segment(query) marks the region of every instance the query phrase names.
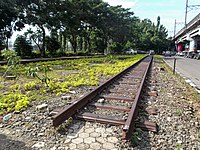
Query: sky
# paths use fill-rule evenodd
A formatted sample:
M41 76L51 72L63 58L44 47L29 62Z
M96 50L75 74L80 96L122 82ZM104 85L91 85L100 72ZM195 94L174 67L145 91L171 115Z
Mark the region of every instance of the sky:
M168 31L168 36L173 36L174 34L175 18L176 20L176 33L184 27L185 20L186 0L104 0L102 1L107 2L111 5L114 6L118 5L122 5L123 8L130 8L132 12L133 11L135 16L140 17L138 18L143 19L147 18L156 23L157 21L157 17L160 16L161 20L161 24L163 24ZM188 0L188 8L187 23L191 20L198 14L200 13L200 7L197 8L199 9L194 9L193 5L200 5L200 0Z

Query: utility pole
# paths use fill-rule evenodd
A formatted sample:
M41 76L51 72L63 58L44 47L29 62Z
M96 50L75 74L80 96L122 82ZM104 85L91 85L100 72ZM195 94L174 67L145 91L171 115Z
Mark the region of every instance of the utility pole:
M176 30L177 25L183 25L185 23L183 22L177 22L175 18L174 31L174 38L175 40Z
M175 36L176 36L176 27L177 27L177 25L183 25L184 24L184 22L177 22L175 18L175 24L174 24L174 36L173 39L175 43ZM175 48L174 51L176 51L177 47L175 46ZM176 44L175 44L176 45Z
M189 11L192 10L196 10L200 8L200 5L188 5L188 0L186 0L186 4L185 13L185 29L187 26L187 16Z
M175 40L176 28L176 20L175 18L174 30L174 38Z
M187 19L188 7L188 0L186 0L186 4L185 13L185 28L187 24Z

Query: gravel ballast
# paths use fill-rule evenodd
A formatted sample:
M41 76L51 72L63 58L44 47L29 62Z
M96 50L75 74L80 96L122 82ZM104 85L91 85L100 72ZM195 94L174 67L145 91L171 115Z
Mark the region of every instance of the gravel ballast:
M94 88L94 87L86 88L88 87L79 88L63 97L50 99L43 101L36 101L32 102L32 106L21 112L11 113L7 121L0 121L0 150L26 150L30 149L51 150L66 150L71 149L75 150L82 149L80 150L93 149L101 149L123 150L127 149L140 150L151 150L188 149L200 149L199 135L200 134L199 125L199 108L198 101L199 95L194 96L195 91L183 82L182 81L179 76L172 74L171 70L164 65L164 69L161 60L155 59L150 76L145 86L146 87L141 96L141 104L143 107L139 112L138 121L142 121L146 120L156 122L158 126L158 133L154 133L150 131L143 131L137 128L131 142L121 140L122 125L118 127L96 123L83 122L83 121L70 120L58 128L53 128L52 124L51 115L52 110L56 108L61 107L73 101L82 96ZM157 115L150 115L143 111L146 108L152 108L157 109ZM149 96L147 92L156 91L158 95L156 96Z

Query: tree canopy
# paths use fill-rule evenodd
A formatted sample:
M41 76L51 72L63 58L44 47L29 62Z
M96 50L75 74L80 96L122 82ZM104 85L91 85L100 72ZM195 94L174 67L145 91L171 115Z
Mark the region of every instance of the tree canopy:
M142 50L145 51L153 49L157 52L167 48L169 44L167 37L167 30L161 23L162 19L158 16L156 25L148 19L141 20L137 17L134 14L130 9L126 9L121 6L111 6L107 3L101 0L25 0L22 2L18 0L1 0L0 5L0 33L0 43L10 37L13 31L22 29L25 24L31 25L38 29L36 33L30 30L26 33L26 37L33 41L38 47L42 56L45 56L45 51L52 51L49 46L46 46L47 42L49 45L49 39L53 39L59 43L60 43L60 49L67 52L68 43L70 43L73 51L76 53L80 51L103 53L123 53L129 48ZM51 33L51 37L47 38L47 30Z

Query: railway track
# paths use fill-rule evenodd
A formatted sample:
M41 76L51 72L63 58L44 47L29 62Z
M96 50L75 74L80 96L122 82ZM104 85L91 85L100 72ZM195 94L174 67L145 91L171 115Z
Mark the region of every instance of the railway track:
M99 57L97 58L101 57L105 57L102 55L98 55L96 56L76 56L62 57L48 58L37 58L25 59L21 59L19 62L22 64L32 63L41 62L49 61L64 60L71 60L85 58L92 58ZM6 65L7 63L7 61L3 60L1 62L0 60L0 65Z
M129 67L113 77L80 99L75 101L71 104L67 106L52 117L53 121L53 126L57 127L69 118L72 117L78 119L108 124L113 125L123 125L123 129L122 138L125 139L130 139L133 131L136 124L140 127L144 129L151 130L157 133L157 127L155 123L149 122L145 122L141 124L137 124L135 120L137 116L138 112L138 106L139 100L144 83L151 66L153 58L152 56L147 56L135 64Z

